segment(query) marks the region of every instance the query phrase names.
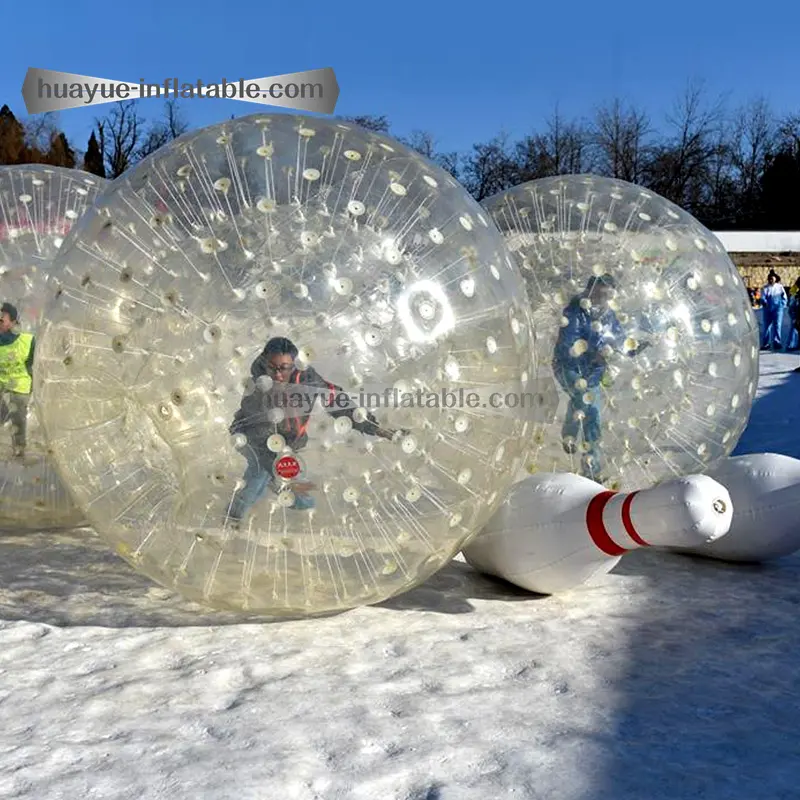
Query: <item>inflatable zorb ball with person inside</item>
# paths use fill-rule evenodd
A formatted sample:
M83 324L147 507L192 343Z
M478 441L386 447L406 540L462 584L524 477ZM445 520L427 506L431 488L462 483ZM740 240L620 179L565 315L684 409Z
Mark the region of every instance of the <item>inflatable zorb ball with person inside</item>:
M83 523L84 517L72 502L49 460L32 399L32 376L36 358L36 335L41 324L45 304L61 277L52 262L69 230L91 205L99 190L109 182L81 171L40 165L0 166L0 529L32 529L74 527Z
M732 451L745 427L756 390L758 367L758 329L743 282L719 240L691 215L655 193L622 181L588 175L570 175L531 181L482 202L502 232L526 281L534 334L535 372L551 376L559 391L550 417L534 425L530 471L575 472L612 488L639 489L671 477L704 472Z
M275 616L313 615L376 602L415 586L450 560L497 508L524 462L530 433L518 410L508 407L381 404L379 399L459 390L525 392L531 360L529 321L521 277L489 217L448 174L397 142L346 123L280 114L247 117L187 134L138 164L105 193L64 246L58 264L67 277L51 303L40 339L36 388L53 457L92 524L134 566L155 580L207 605Z

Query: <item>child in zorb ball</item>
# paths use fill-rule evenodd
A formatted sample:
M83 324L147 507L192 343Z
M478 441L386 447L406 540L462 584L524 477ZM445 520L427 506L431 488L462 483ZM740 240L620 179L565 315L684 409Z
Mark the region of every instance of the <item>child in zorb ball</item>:
M337 400L345 394L342 388L326 380L311 367L301 370L294 363L299 351L289 338L277 337L269 340L251 366L252 391L246 392L229 430L246 438L246 444L242 449L248 465L243 477L244 486L235 493L228 510L228 524L236 528L252 507L264 494L276 478L276 470L282 465L289 472L279 477L293 477L285 452L287 448L295 452L305 447L308 441L307 429L315 401L319 397L326 411L334 418L348 416L354 429L364 434L392 440L396 432L380 426L373 415L367 413L364 420L355 420L356 405L345 402L341 408ZM304 510L315 507L314 498L307 493L310 484L294 484L294 500L290 508Z

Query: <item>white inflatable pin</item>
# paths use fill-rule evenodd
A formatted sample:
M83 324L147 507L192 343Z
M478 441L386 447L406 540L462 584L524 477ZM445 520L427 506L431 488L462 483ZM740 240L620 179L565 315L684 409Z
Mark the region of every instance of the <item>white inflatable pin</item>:
M669 548L682 552L735 562L758 562L785 556L800 550L800 460L788 456L771 453L764 453L727 458L708 475L726 487L733 502L733 517L729 533L721 539L688 547Z
M632 550L653 545L664 547L694 547L723 537L732 522L731 496L724 487L708 476L697 475L669 481L652 488L625 494L606 490L602 485L578 475L563 473L537 473L516 484L503 504L480 533L463 552L468 563L481 572L502 578L522 588L541 594L552 594L573 588L614 567L622 555Z

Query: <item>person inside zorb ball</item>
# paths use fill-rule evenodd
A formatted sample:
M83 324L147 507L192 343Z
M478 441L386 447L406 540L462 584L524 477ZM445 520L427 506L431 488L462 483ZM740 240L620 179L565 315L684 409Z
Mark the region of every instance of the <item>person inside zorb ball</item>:
M489 198L482 203L502 231L525 278L532 316L535 368L540 382L549 372L560 390L551 400L550 415L534 425L529 471L576 472L616 490L646 487L670 477L706 471L733 450L746 424L756 389L758 369L758 329L743 282L719 240L688 213L653 192L622 181L588 175L569 175L532 181Z
M650 341L628 344L622 324L611 306L615 294L616 282L613 276L607 273L590 277L583 292L574 296L562 311L562 324L555 344L552 364L555 378L569 399L562 428L562 443L565 452L571 455L579 452L579 444L583 444L582 467L583 475L603 483L602 429L601 408L604 387L611 386L609 356L624 353L634 357L651 345Z
M305 447L308 440L308 426L314 403L318 398L331 416L338 419L347 418L354 429L362 433L391 440L396 432L381 428L372 414L362 411L363 419L354 419L356 407L348 398L342 408L337 401L344 395L342 388L327 381L310 366L301 370L295 366L298 348L286 337L276 337L269 340L251 366L251 374L254 384L246 393L230 427L231 432L244 438L243 448L247 462L247 469L243 477L243 485L233 497L227 517L231 525L238 527L245 515L268 489L280 483L281 478L295 479L302 470L295 455L279 455L279 450L284 447L296 453ZM303 510L314 507L315 503L310 491L315 488L313 483L294 482L285 484L283 496L288 507Z
M27 441L27 420L33 371L33 362L35 351L35 337L31 333L15 331L19 321L18 309L12 303L3 302L0 309L0 424L10 423L11 460L24 464Z
M446 563L489 519L525 462L530 431L525 409L489 399L520 397L532 379L530 322L521 276L490 218L451 176L394 140L339 121L277 114L242 118L185 135L121 176L65 242L59 260L68 278L52 298L37 348L36 395L55 461L94 528L140 571L193 599L214 606L280 616L316 614L377 602L414 586ZM471 389L478 401L461 408L442 403L403 404L402 399L423 392L426 399L460 389Z
M33 377L37 353L37 334L47 300L61 278L53 261L65 237L107 181L82 171L42 165L0 166L0 529L30 529L74 527L85 523L85 517L75 506L58 477L49 458L33 403Z

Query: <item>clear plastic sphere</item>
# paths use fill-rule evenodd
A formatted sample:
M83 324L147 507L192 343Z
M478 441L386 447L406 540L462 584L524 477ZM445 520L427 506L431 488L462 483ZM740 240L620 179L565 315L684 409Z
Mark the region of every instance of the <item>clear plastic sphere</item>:
M759 352L758 329L743 282L719 240L688 213L653 192L622 181L588 175L568 175L529 182L485 200L483 204L502 231L526 281L532 316L536 368L543 378L549 370L559 398L548 419L534 426L530 471L578 472L611 488L637 489L673 476L703 472L732 451L746 425L756 390Z
M36 337L46 304L59 277L52 263L65 236L108 182L82 171L38 165L0 166L0 302L14 308L0 323L0 529L34 529L72 527L82 524L85 518L73 503L46 456L46 450L31 397L32 382L30 373L36 360Z
M524 464L529 424L514 406L492 404L490 392L521 393L532 352L524 285L501 236L477 203L447 174L394 140L330 120L278 114L246 117L191 133L159 151L116 181L65 244L58 263L69 277L48 310L36 383L55 460L94 527L132 564L153 579L205 604L277 616L317 614L377 602L421 582L450 559L489 517ZM288 336L297 353L266 353L267 342ZM482 403L459 402L459 390L474 390Z

